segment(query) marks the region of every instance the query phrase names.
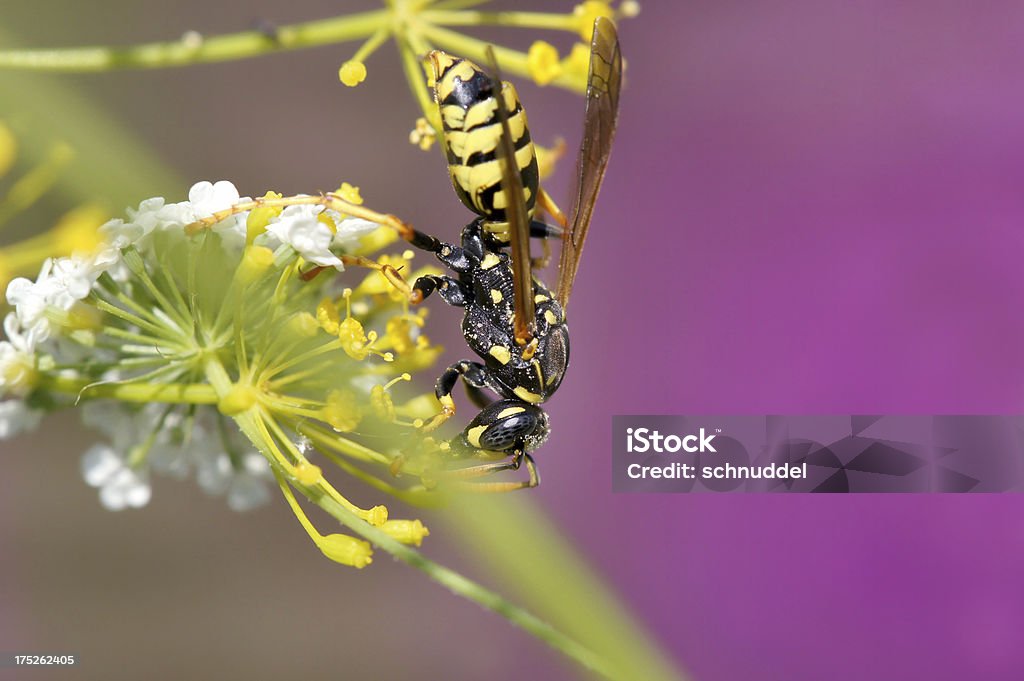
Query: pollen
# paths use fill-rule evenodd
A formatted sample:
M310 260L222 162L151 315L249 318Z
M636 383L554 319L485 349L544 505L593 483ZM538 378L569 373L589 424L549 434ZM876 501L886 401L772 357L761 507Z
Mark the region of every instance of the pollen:
M547 85L560 75L562 68L557 50L553 45L544 41L535 41L529 49L527 56L527 68L532 79L539 85L543 86Z
M324 298L318 305L316 311L316 319L320 326L328 333L337 335L339 333L340 317L338 308L330 298Z
M359 61L352 60L344 63L339 70L339 78L342 83L349 87L355 87L365 80L367 74L367 70L365 64Z
M335 193L347 202L357 205L363 205L363 199L361 196L359 187L344 181Z

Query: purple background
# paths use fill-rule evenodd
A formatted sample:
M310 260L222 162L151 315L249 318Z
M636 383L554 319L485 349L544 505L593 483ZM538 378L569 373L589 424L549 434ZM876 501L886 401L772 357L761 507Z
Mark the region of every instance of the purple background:
M539 457L545 483L534 494L695 679L805 681L871 679L1016 679L1024 677L1024 503L1019 496L631 496L610 494L610 415L626 413L1021 413L1024 408L1024 231L1023 5L1018 2L651 2L621 30L629 70L617 145L572 304L573 368L550 408L555 432ZM240 518L177 482L158 485L152 508L138 514L105 515L74 469L82 444L53 431L13 447L2 501L3 569L0 598L19 607L22 644L86 650L105 660L119 650L99 628L121 621L120 642L161 655L169 644L197 659L176 661L178 673L196 673L195 663L228 655L231 671L261 649L260 639L295 622L314 665L387 677L558 678L567 672L554 655L387 560L346 580L314 553L280 507ZM345 47L192 70L78 76L72 81L101 98L188 179L232 177L245 192L312 191L352 178L372 203L417 219L418 227L453 234L465 216L447 188L437 153L419 156L400 144L414 115L407 93L391 78L398 61L386 50L372 59L365 89L317 88L355 48ZM194 27L210 32L237 29L249 16L187 3L144 8L118 3L119 21L82 29L91 8L70 6L66 25L39 27L25 38L38 45L167 38ZM581 101L568 94L520 87L537 140L577 130ZM339 11L336 3L304 2L248 11L277 21L313 18ZM263 598L259 569L295 585L288 604ZM61 502L40 510L36 489L45 482L59 486ZM201 624L223 633L216 652L202 651ZM437 309L433 328L455 327L456 314ZM290 668L285 661L256 656L263 672ZM444 537L430 538L432 555L450 556ZM253 105L251 82L274 84ZM53 585L66 570L76 571L64 592ZM376 144L384 135L397 141L384 154ZM568 163L553 189L564 196ZM30 14L34 5L18 0L14 13ZM465 354L453 337L448 359ZM535 35L512 34L524 48Z

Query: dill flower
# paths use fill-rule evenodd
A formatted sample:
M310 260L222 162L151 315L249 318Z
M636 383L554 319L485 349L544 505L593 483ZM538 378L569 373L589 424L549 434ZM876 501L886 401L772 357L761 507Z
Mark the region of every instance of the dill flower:
M392 492L389 468L414 435L411 424L434 407L420 394L396 405L390 391L411 377L408 371L428 368L441 351L421 332L426 314L409 312L406 296L385 276L392 261L411 271L411 252L369 260L363 254L391 241L378 235L389 228L316 205L263 206L219 219L210 229L191 233L187 227L244 201L230 181L196 183L182 203L154 197L100 228L104 243L99 249L46 260L35 279L15 278L6 289L11 310L4 322L6 339L0 343L0 439L34 427L45 413L82 404L83 421L106 437L83 454L80 467L86 483L97 488L102 505L111 510L142 507L151 499L153 475L194 479L207 493L225 496L230 508L243 511L268 501L275 481L315 543L330 558L359 568L370 563L370 546L360 540L315 531L293 496L292 488L318 503L328 499L401 542L418 545L429 532L418 520L391 520L384 505L363 509L350 502L325 479L321 466L333 462L350 474ZM312 277L323 267L343 272L347 263L369 267L348 272L344 288L332 276ZM357 188L345 184L347 196L360 199Z

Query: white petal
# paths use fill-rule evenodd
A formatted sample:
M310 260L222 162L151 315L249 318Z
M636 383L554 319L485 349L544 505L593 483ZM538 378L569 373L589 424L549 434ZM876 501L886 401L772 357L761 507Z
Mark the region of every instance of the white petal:
M380 228L380 225L360 218L348 218L339 222L337 231L334 236L333 245L349 247L356 245L359 238Z
M42 411L29 408L25 403L19 400L11 400L0 403L0 440L9 439L22 432L36 429L43 415Z
M121 510L127 507L138 508L146 505L151 497L151 489L146 478L133 470L123 467L114 474L103 486L100 492L101 503L110 510Z
M249 474L244 473L237 475L232 481L228 493L228 505L230 509L241 512L251 510L266 503L270 498L268 487L265 482Z
M197 464L197 481L200 487L207 493L213 495L222 494L229 486L232 473L232 468L228 455L222 452L217 455L200 460Z
M124 464L117 452L107 445L98 444L89 448L83 455L81 461L81 471L84 479L87 484L94 487L102 486L120 470L124 469Z

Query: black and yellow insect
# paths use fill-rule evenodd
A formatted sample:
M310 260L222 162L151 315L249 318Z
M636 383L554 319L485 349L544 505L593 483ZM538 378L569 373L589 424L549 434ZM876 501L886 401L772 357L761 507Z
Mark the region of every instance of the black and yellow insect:
M403 235L416 247L434 253L456 276L424 276L413 283L414 299L421 300L436 291L448 304L465 308L462 330L467 343L483 362L463 360L447 367L434 388L443 410L422 426L429 432L456 413L452 392L461 376L471 399L482 410L450 445L455 456L500 457L505 460L461 469L467 477L527 466L530 474L528 481L480 484L497 491L534 486L540 481L530 453L548 438L549 419L540 406L559 388L569 362L569 339L565 311L608 158L617 118L622 62L614 23L602 18L594 24L583 137L578 159L577 191L565 230L532 219L538 200L545 202L540 188L537 162L524 111L512 86L465 60L434 51L430 56L452 183L461 201L479 217L463 229L460 245L454 245L410 228ZM554 293L532 274L529 238L563 238L558 285ZM499 396L491 400L485 390Z
M395 217L347 202L337 194L254 199L214 214L185 227L189 234L209 228L230 215L260 207L316 204L391 227L414 246L432 253L458 276L422 276L410 287L395 269L360 256L340 255L343 263L375 269L417 303L436 291L448 304L465 308L462 330L467 343L483 362L464 360L451 365L438 379L434 390L443 410L423 424L423 431L431 432L456 413L452 392L460 376L480 412L449 446L455 456L504 459L449 472L453 476L472 477L528 465L529 481L477 484L479 489L502 491L534 486L540 481L531 454L549 435L548 417L540 407L561 385L569 360L569 338L565 313L595 203L605 173L616 126L623 65L614 22L601 17L595 21L591 48L583 136L577 162L577 186L568 220L557 210L540 187L537 161L524 112L512 85L466 61L435 51L430 56L450 173L458 197L478 217L463 229L460 245L450 244L415 229ZM532 275L529 238L562 239L558 284L554 292ZM533 219L538 204L564 224L559 228ZM302 275L309 279L323 268L316 267ZM485 390L498 395L491 400Z

